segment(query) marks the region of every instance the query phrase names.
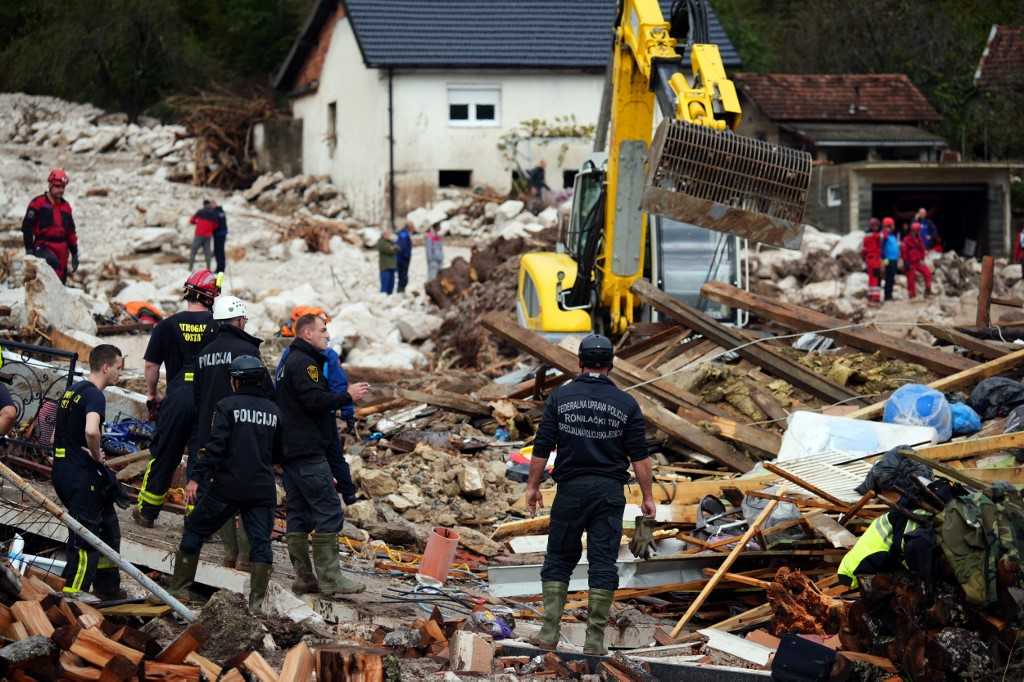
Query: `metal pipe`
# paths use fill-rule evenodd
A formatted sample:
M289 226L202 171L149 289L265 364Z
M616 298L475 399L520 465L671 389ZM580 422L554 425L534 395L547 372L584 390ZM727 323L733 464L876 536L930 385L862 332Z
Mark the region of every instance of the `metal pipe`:
M171 607L177 614L190 623L196 621L196 615L161 587L131 564L123 559L118 553L51 500L45 496L3 463L0 463L0 475L7 480L57 519L67 525L69 530L75 533L131 577L149 592Z
M397 226L396 222L395 173L394 150L395 150L394 127L394 107L393 100L394 96L393 85L393 68L388 68L388 130L389 152L389 191L390 213L390 225L393 230Z

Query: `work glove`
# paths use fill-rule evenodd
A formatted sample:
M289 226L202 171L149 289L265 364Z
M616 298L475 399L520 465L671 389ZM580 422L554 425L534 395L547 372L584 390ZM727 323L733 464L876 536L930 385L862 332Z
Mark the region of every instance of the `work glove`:
M71 271L76 272L79 267L79 256L77 252L72 253L71 258L71 262L72 266Z
M152 422L156 421L161 401L158 399L155 399L146 401L146 406L148 414L148 421Z
M634 534L629 544L630 551L636 558L643 559L649 559L655 554L654 539L654 531L656 523L655 519L641 515L636 517Z

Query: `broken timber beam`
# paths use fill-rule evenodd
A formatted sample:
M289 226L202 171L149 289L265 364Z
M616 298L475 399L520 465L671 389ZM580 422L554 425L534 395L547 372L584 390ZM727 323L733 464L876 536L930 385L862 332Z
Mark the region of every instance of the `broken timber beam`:
M928 384L928 386L944 393L965 388L986 378L1002 374L1024 363L1024 350L1018 350L981 364L977 364L973 367L939 379ZM881 401L859 409L845 416L849 418L872 419L883 414L886 401Z
M670 436L736 470L746 472L753 468L754 463L749 457L722 441L673 413L658 403L642 394L633 394L644 414L646 420ZM526 351L548 365L556 367L570 375L578 372L578 358L568 351L553 344L531 331L519 327L511 318L493 311L482 318L481 323L484 327Z
M985 255L982 260L977 308L976 315L976 326L981 327L991 327L990 316L994 274L994 258L990 255Z
M491 408L485 403L467 398L461 395L435 389L430 392L425 392L399 388L395 391L400 398L416 403L422 403L475 416L491 416L492 412Z
M832 402L849 402L862 399L855 393L838 384L818 375L783 356L762 344L751 343L736 331L681 302L656 287L649 281L642 279L635 282L631 288L632 292L662 313L708 338L723 349L732 350L761 368L767 373L783 380L819 398Z
M920 327L940 340L963 348L988 360L994 360L1006 355L1009 351L1002 349L987 342L964 333L953 328L929 324L925 324Z
M792 330L817 333L834 338L850 346L868 352L878 352L885 356L919 364L941 375L947 375L977 367L978 363L968 359L908 340L866 328L852 328L850 323L805 307L775 301L720 282L707 282L701 289L702 295L718 303L745 309L761 318L772 321Z

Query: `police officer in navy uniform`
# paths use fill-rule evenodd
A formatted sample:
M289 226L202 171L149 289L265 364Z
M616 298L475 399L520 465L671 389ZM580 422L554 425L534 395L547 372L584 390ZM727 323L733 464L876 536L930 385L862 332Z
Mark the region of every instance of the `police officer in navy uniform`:
M118 552L121 535L118 519L114 509L114 498L104 473L101 437L105 414L104 388L116 383L123 367L122 353L117 347L103 343L90 352L88 378L75 384L63 394L58 404L55 426L52 477L56 493L73 518ZM67 545L67 563L62 576L65 581L64 592L92 591L101 598L117 598L120 593L119 570L77 535L69 530Z
M233 359L245 355L259 358L261 340L245 332L247 309L244 301L232 296L219 296L214 302L212 313L217 329L214 336L196 356L193 386L196 411L195 427L189 449L189 473L192 473L200 451L210 439L214 408L219 401L232 393L230 367ZM244 530L236 527L235 519L230 519L219 532L225 547L224 566L248 571L249 544ZM269 377L266 387L270 390Z
M613 361L613 347L608 338L593 334L584 338L579 348L580 376L557 389L549 396L534 443L527 489L527 505L532 514L542 499L539 486L551 450L557 451L552 477L558 485L552 508L546 557L541 572L544 609L543 628L531 641L538 646L553 650L559 641L561 616L564 609L570 576L582 555L581 535L586 531L589 587L588 616L584 653L604 656L604 630L618 581L616 563L622 535L622 520L625 504L623 485L629 481L629 466L631 462L643 496L641 508L644 515L652 518L656 511L652 488L652 469L646 446L644 417L635 399L615 386L608 377Z
M208 270L198 270L189 277L184 286L186 309L162 320L153 328L144 357L147 397L152 404L159 406L156 418L156 433L150 448L151 455L138 496L138 504L131 515L136 524L145 527L153 527L162 507L174 474L191 439L196 417L193 388L194 374L194 358L213 336L214 324L210 310L220 291L217 277ZM161 364L165 367L167 386L166 398L160 402L157 390Z
M240 512L251 543L250 609L256 610L265 596L272 568L273 555L270 543L277 497L273 464L280 459L282 450L282 428L278 406L266 396L266 370L258 358L250 355L240 355L232 360L229 371L233 394L222 399L215 405L210 438L203 447L186 488L187 499L196 506L186 518L170 588L172 594L181 595L195 577L201 547L208 538Z
M332 393L322 371L326 358L324 354L328 341L327 326L321 317L311 314L300 317L294 325L295 337L277 383L277 398L285 431L283 477L287 501L287 539L290 559L297 575L291 589L297 593L319 592L327 596L360 592L366 587L345 577L341 571L338 555L338 534L342 528L343 514L328 459L336 434L335 411L362 398L370 386L364 383L351 385L348 391L340 394ZM313 565L310 561L308 538L312 532Z

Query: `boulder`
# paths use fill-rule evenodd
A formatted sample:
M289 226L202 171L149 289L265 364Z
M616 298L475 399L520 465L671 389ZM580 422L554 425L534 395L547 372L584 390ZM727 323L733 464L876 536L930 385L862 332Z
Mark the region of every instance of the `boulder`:
M474 465L466 464L457 472L457 478L461 494L468 499L477 499L485 497L485 492L484 481L479 468Z
M507 222L512 220L522 212L525 206L524 202L517 200L508 200L497 207L495 219Z
M842 284L838 281L834 280L829 280L805 285L800 290L801 297L804 302L827 301L841 297L843 292Z
M386 496L385 499L394 509L400 513L404 512L417 506L414 502L404 496L400 493L393 493Z
M865 234L865 232L860 230L854 230L839 239L833 247L831 251L832 256L837 257L843 253L851 251L859 255Z
M84 153L93 151L95 147L95 140L91 138L80 138L73 143L71 147L71 153Z
M558 209L554 207L548 207L541 212L537 217L537 220L546 228L552 228L557 226L559 222L559 216Z
M793 275L799 275L803 269L804 257L802 252L784 249L769 251L763 251L758 254L758 276L764 278L776 278L781 279Z
M25 307L39 315L47 324L65 332L77 330L94 336L96 330L96 324L92 316L90 306L81 290L66 287L62 284L54 271L44 260L31 256L24 256L24 275Z
M830 252L840 240L840 235L822 232L807 224L804 228L803 238L800 251L805 255L816 251Z
M307 282L296 288L265 298L261 301L266 309L267 314L272 320L279 321L289 320L293 307L301 305L316 305L321 298L312 285ZM302 243L304 248L304 242L297 240Z
M434 204L433 208L437 211L443 211L446 217L453 215L460 209L460 204L454 200L448 199L442 199Z
M1018 264L1004 266L999 272L999 276L1009 288L1013 286L1024 277L1022 274L1022 265Z
M418 350L404 344L400 345L371 344L367 346L353 349L348 356L348 363L357 366L412 370L425 368L429 364L426 356Z
M296 191L300 192L311 186L316 181L314 177L309 175L297 175L283 180L278 184L278 188L283 192Z
M145 211L144 225L148 227L166 227L177 226L181 212L175 209L151 208Z
M386 472L374 469L370 469L363 472L360 478L360 485L370 498L380 498L398 492L399 486L393 477Z
M136 253L144 253L158 251L166 244L174 244L178 237L178 231L172 228L154 227L150 228L145 228L134 230L130 233L133 243L133 251Z
M796 292L800 287L799 282L795 276L790 275L777 281L777 288L784 293L789 293Z
M866 296L869 287L868 280L868 276L866 272L852 272L845 278L845 288L844 295L848 298L861 298Z
M130 283L123 289L110 299L116 303L124 304L130 301L147 301L156 302L160 297L160 293L153 283L145 281L135 281Z
M94 151L102 153L110 151L115 147L122 137L122 132L118 129L109 129L101 129L94 138Z
M345 508L345 519L357 526L364 529L374 524L379 522L379 515L374 501L370 500L362 500L350 505Z
M491 557L495 556L501 552L502 548L500 544L492 540L479 531L463 526L458 526L453 530L460 535L459 543L465 547L486 557Z
M487 202L484 207L484 215L487 219L492 220L496 217L498 212L499 206L496 202Z
M365 248L372 249L377 247L382 235L381 230L373 227L365 227L358 231L358 234L362 241Z
M397 321L396 326L401 334L402 340L407 343L413 343L423 341L431 337L443 325L443 319L438 316L410 311L404 318Z

